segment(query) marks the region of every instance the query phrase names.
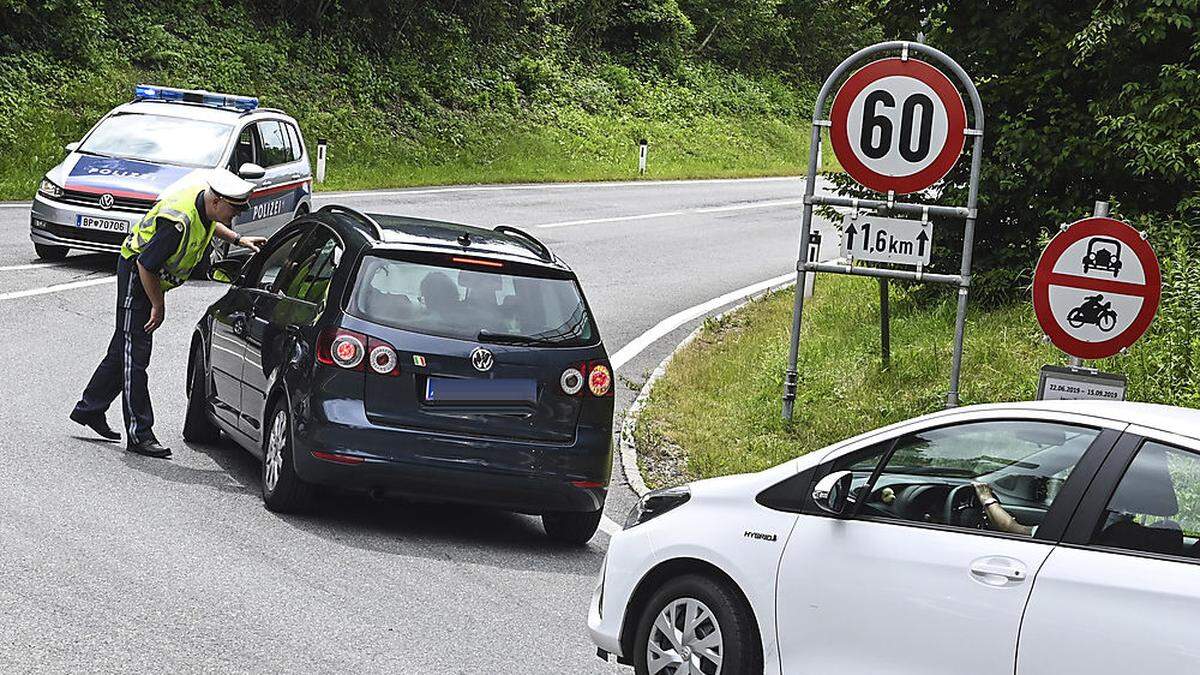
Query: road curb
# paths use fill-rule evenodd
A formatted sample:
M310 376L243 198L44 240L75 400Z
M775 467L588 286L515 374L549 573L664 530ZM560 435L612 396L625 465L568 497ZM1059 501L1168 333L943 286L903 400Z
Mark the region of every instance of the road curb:
M724 311L704 318L699 325L674 347L672 351L661 361L643 385L635 399L627 409L621 426L618 445L620 451L622 468L628 485L640 498L650 491L641 475L637 460L638 456L635 435L638 419L657 381L663 376L674 357L695 340L709 319L718 320L741 309L754 300L795 285L795 279L789 281L746 296Z

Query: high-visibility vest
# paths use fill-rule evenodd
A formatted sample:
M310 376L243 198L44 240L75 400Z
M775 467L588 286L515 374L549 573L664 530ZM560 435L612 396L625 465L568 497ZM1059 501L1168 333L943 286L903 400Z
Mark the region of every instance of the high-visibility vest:
M162 265L157 273L163 291L179 286L185 282L206 251L214 232L214 224L205 225L196 207L197 196L207 187L202 184L180 189L160 199L133 229L123 243L121 255L127 259L139 254L154 236L159 219L170 221L183 233L178 249Z

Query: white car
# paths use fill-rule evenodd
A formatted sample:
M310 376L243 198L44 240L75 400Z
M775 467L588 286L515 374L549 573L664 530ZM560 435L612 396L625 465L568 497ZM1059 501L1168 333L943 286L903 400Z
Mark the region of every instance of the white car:
M589 612L589 629L600 656L633 665L639 674L872 673L1003 675L1134 673L1200 673L1200 417L1198 410L1122 402L1030 402L960 408L925 416L859 436L760 473L725 477L647 494L631 512L624 531L613 536Z

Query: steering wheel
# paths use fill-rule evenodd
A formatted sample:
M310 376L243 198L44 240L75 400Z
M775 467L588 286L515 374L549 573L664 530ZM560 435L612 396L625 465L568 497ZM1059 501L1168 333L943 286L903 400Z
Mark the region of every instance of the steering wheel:
M973 485L969 483L953 488L946 498L944 522L948 524L975 529L987 529L988 525L984 509L979 501Z

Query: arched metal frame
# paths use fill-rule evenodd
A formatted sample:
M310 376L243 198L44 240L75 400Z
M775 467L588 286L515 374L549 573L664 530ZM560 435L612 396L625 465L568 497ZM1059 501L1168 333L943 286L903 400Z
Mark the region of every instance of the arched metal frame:
M946 407L956 407L959 403L959 383L971 272L979 177L983 148L984 114L981 99L971 79L958 63L941 51L924 44L905 41L890 41L863 48L842 62L824 82L815 102L809 151L809 162L803 205L791 339L783 400L783 418L792 419L798 381L797 361L804 300L803 290L808 273L823 272L950 284L958 287L958 303L949 392ZM867 59L888 52L898 52L905 61L913 54L921 54L924 60L949 72L958 86L968 94L972 110L971 127L964 132L972 139L971 162L968 199L965 207L899 202L890 193L885 200L857 199L838 196L819 196L815 194L821 135L821 129L832 124L825 117L825 107L834 86L843 80L850 69ZM960 273L956 275L930 274L918 271L857 267L847 264L808 262L805 255L810 243L813 208L818 205L847 207L872 210L878 213L925 215L964 218L965 226Z

